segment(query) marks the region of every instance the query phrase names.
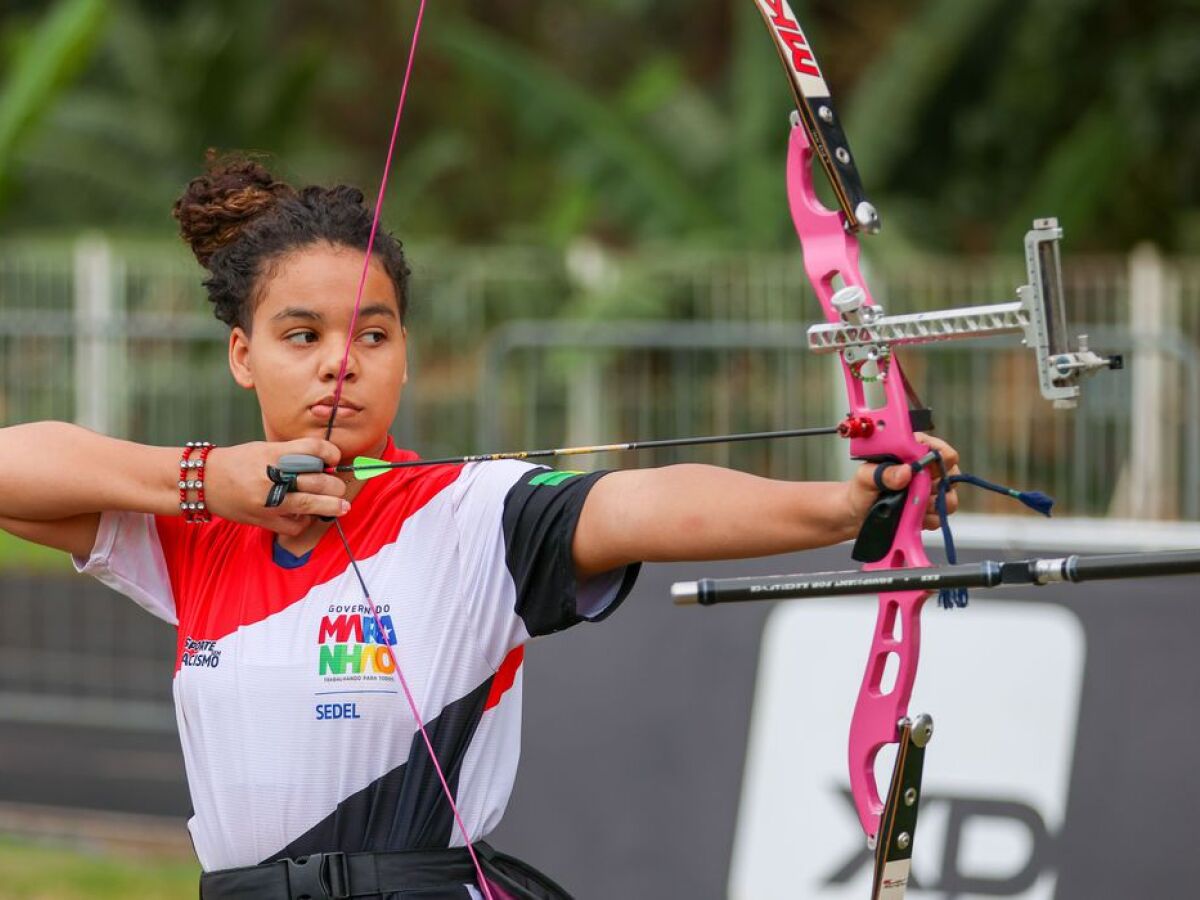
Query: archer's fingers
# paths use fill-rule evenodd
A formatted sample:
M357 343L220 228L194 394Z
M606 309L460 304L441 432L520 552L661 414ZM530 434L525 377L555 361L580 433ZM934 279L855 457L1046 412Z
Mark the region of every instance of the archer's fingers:
M277 509L280 514L280 518L295 516L303 516L340 517L348 513L351 507L350 503L341 497L310 493L289 493Z
M924 530L938 530L941 526L941 520L938 513L935 493L931 494L924 513L923 526ZM946 493L946 512L948 516L953 514L958 510L959 502L956 490L952 487Z
M336 445L329 441L316 438L304 438L286 442L286 454L300 454L314 456L321 458L327 467L337 466L341 459L341 451Z
M956 489L952 488L946 492L946 510L947 514L954 514L958 509L959 505L959 501ZM930 494L926 509L927 514L933 515L937 515L936 502L936 492Z
M942 460L942 466L946 474L951 475L958 474L959 454L956 449L943 440L925 433L916 433L914 436L918 442L939 453Z
M279 508L268 508L255 524L272 532L280 535L296 537L304 533L308 528L311 522L311 516L280 514Z
M871 492L878 492L880 483L889 490L901 490L909 484L912 478L912 471L907 465L897 464L878 464L864 463L857 468L855 478L861 488ZM876 471L883 469L877 480Z
M341 479L333 475L325 474L305 474L297 476L295 494L312 494L336 497L344 497L347 491L347 484Z
M278 533L289 536L298 537L308 529L310 521L310 517L297 515L285 515L277 518L273 529Z

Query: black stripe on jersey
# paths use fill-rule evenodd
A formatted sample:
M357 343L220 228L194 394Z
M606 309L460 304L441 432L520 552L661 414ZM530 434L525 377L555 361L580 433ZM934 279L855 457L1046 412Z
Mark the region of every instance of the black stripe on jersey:
M509 491L504 501L503 522L507 566L516 586L516 613L523 621L530 635L539 636L563 630L584 621L600 621L615 611L633 587L640 569L639 563L627 567L615 599L599 614L587 620L578 612L576 601L577 580L572 551L573 537L585 499L595 484L608 473L604 471L586 474L558 472L539 467L525 473Z
M419 731L413 735L407 761L339 803L331 814L263 862L333 851L351 852L447 848L455 827L452 813ZM465 696L447 705L437 717L424 723L452 793L458 798L458 782L462 764L483 713L494 676ZM364 746L362 753L372 752Z

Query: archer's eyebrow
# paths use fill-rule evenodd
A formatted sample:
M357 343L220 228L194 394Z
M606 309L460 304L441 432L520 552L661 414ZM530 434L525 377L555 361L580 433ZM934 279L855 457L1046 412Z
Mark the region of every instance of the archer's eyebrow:
M385 303L374 303L364 306L359 310L358 317L360 321L366 318L375 317L381 317L393 319L397 319L397 313L392 305Z
M290 319L299 319L308 321L319 322L324 320L324 315L314 310L305 307L291 306L284 309L272 316L272 321L278 321ZM364 306L359 310L358 317L359 321L372 317L383 317L395 320L397 316L396 312L390 304L384 303L373 303Z

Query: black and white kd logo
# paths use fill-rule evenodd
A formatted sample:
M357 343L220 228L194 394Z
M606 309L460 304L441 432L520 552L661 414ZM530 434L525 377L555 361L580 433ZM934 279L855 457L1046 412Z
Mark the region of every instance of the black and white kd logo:
M958 796L925 794L922 801L925 810L941 805L948 806L941 871L933 883L924 883L910 875L909 888L914 891L923 889L940 893L945 900L959 900L962 896L1013 897L1029 890L1041 875L1054 869L1054 837L1050 834L1040 813L1030 805L1011 801ZM981 876L962 871L963 837L969 826L977 824L982 820L1001 821L1008 825L1022 828L1028 836L1029 854L1013 871L999 875ZM828 885L845 884L873 866L873 853L864 846L823 880ZM854 814L853 798L848 791L840 790L840 794ZM920 822L916 847L921 845Z

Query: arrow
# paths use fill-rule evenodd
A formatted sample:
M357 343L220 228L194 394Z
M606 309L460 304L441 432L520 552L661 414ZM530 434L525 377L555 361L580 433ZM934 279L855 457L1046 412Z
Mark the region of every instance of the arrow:
M358 480L366 480L396 469L449 464L464 464L483 461L518 460L585 455L609 452L622 452L660 448L781 439L785 438L836 435L842 433L842 426L825 426L809 428L637 441L535 450L522 450L396 462L386 461L364 456L356 457L353 463L324 468L326 474L353 472ZM284 471L295 471L286 464L289 457L282 457L279 468Z

